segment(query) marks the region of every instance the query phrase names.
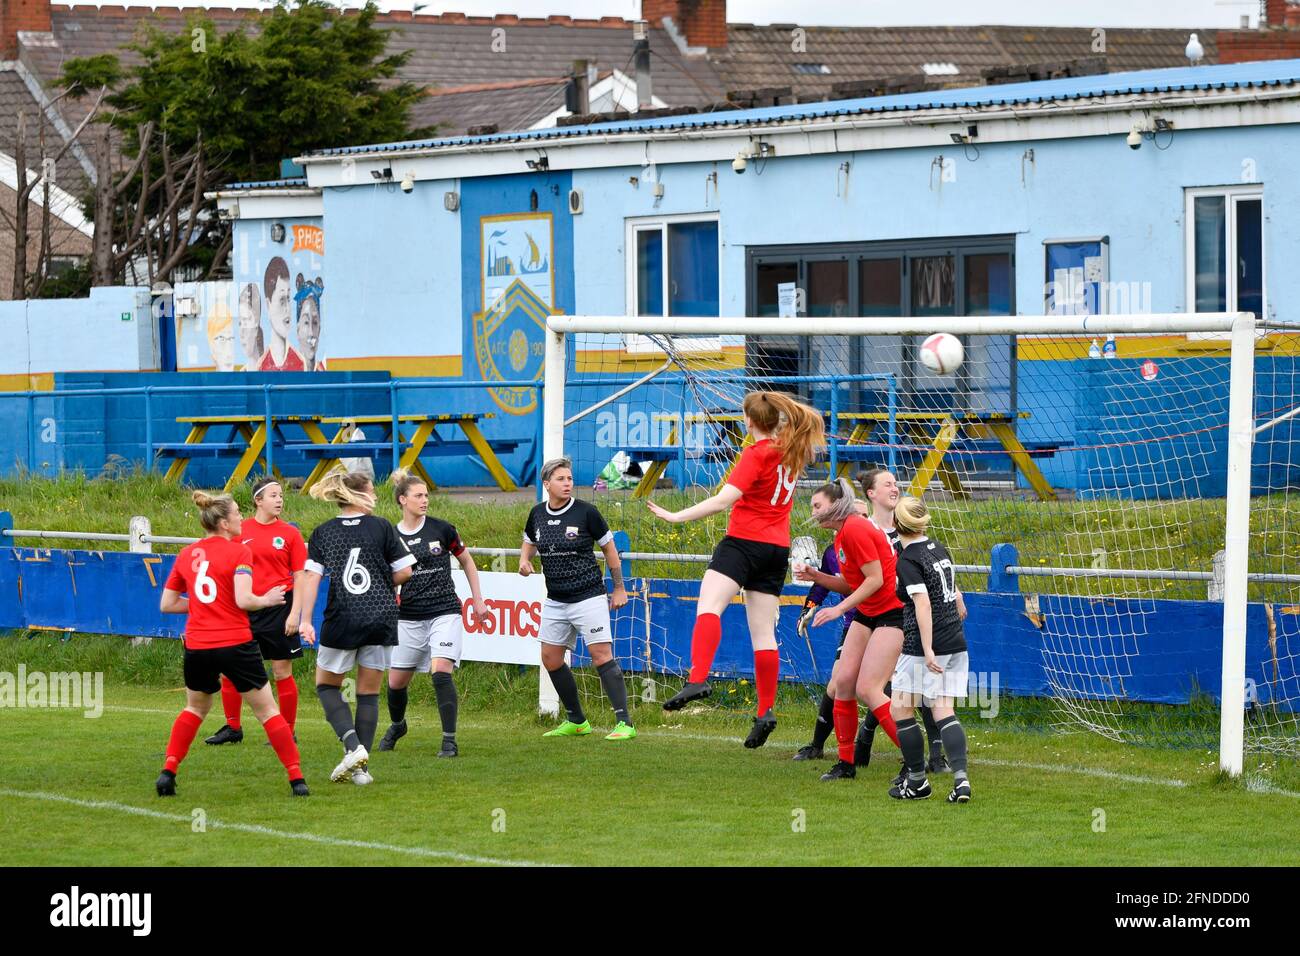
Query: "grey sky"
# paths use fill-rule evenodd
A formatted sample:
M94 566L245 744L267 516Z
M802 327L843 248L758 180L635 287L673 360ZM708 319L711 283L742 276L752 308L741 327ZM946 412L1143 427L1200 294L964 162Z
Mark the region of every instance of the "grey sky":
M774 23L796 22L806 25L852 25L856 26L1012 24L1016 25L1103 27L1144 26L1200 28L1238 28L1246 15L1254 27L1260 4L1257 0L1037 0L815 0L728 0L728 19L733 22ZM640 11L640 0L452 0L448 2L427 1L421 12L458 11L473 15L512 13L527 17L561 14L583 17L620 16L634 19ZM234 2L223 0L163 0L166 6L265 6L256 2ZM383 9L409 9L423 0L379 0ZM153 5L136 1L133 5Z

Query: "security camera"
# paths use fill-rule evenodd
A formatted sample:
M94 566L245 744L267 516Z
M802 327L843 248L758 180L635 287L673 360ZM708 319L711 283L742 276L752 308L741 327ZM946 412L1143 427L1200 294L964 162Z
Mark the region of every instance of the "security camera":
M1139 127L1134 126L1126 138L1126 142L1130 149L1136 150L1140 148L1142 144L1142 133Z
M400 186L403 192L408 194L412 192L414 188L414 178L412 173L408 171L401 180Z
M738 174L743 174L747 168L748 162L747 152L743 151L738 152L731 165L734 172Z

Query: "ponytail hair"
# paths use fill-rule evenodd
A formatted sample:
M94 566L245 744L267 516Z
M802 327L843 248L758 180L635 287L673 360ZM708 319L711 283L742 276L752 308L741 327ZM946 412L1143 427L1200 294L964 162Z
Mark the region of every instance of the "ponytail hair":
M743 404L744 413L758 430L774 436L774 444L781 453L781 463L791 475L800 475L826 446L825 427L821 414L807 405L782 392L757 391L746 394Z
M370 478L360 473L347 473L335 471L329 474L314 485L309 492L312 497L334 503L341 507L353 507L368 512L374 511L376 499Z
M843 522L853 515L858 514L857 501L853 487L847 478L842 477L831 482L821 485L814 491L814 495L822 495L831 502L831 507L822 513L822 518L828 521Z
M228 517L235 504L233 498L228 494L211 495L203 490L195 490L192 494L192 500L199 510L201 525L207 532L216 533L220 522Z
M931 520L931 516L925 504L919 499L911 496L907 496L900 499L894 513L895 525L900 532L909 536L925 534Z
M422 485L426 484L421 478L404 469L399 468L390 473L389 480L394 489L394 498L399 507L401 506L401 499L411 492L412 488L417 485Z

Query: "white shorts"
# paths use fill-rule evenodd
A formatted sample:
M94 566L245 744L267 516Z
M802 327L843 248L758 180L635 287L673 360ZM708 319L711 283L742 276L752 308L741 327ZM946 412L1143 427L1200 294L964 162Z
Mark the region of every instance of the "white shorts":
M929 704L939 698L959 699L967 697L968 685L968 653L964 651L954 654L936 655L936 660L943 669L943 674L935 673L928 668L923 657L906 655L900 655L892 679L892 691L920 695Z
M391 668L426 673L430 671L432 658L443 658L459 664L461 656L463 629L461 614L452 613L425 620L398 620L398 646L394 648L391 657Z
M576 649L577 638L580 633L586 645L612 642L613 638L608 601L605 595L599 595L574 604L557 602L549 599L544 600L538 638L543 643L566 647L571 651Z
M353 649L340 649L321 646L318 651L316 664L318 668L336 674L347 674L356 666L377 670L384 670L388 668L391 648L386 646L367 645Z

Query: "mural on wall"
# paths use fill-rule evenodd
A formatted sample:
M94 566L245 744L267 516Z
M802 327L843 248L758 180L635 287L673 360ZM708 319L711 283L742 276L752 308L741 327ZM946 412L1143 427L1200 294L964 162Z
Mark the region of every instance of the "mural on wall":
M556 313L553 269L554 253L552 214L538 213L485 216L480 218L480 273L483 310L473 315L474 350L480 375L488 381L535 380L541 377L544 355L544 336L546 316ZM488 390L495 403L506 413L518 415L530 414L537 406L538 397L536 389L503 387Z
M239 227L234 258L235 281L180 283L174 289L178 368L225 371L325 371L327 363L321 350L324 282L322 276L323 228L307 223L292 224L290 248L272 239L272 223L264 222Z

